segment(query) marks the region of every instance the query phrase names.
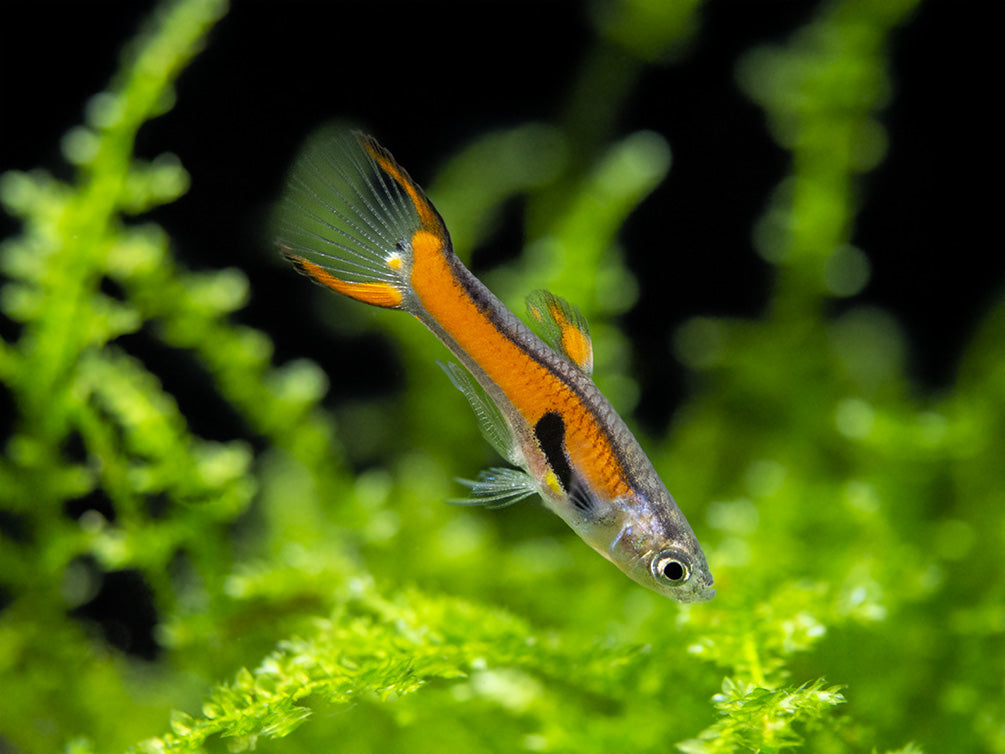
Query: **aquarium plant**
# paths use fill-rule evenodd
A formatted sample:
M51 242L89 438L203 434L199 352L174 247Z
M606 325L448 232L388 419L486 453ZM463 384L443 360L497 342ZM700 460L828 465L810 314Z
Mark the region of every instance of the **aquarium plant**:
M137 130L172 107L175 80L197 57L214 25L227 23L222 1L180 0L164 4L126 49L119 71L60 145L71 172L9 171L0 176L0 201L21 229L0 246L0 752L328 751L771 752L1005 752L1005 463L1005 297L988 310L963 353L951 389L935 393L912 381L897 313L856 302L869 277L869 256L853 244L862 178L884 160L890 35L910 17L914 1L829 1L790 39L749 51L737 69L737 82L762 111L790 166L751 233L773 276L767 306L753 317L695 316L665 338L689 372L690 392L667 431L640 438L702 538L719 590L713 602L681 606L632 584L529 502L499 512L442 504L491 457L464 402L435 363L444 354L405 317L351 314L352 302L337 301L342 324L315 323L318 337L337 339L351 329L388 342L406 376L403 389L334 408L323 399L341 378L300 357L278 362L270 335L239 319L250 292L240 247L226 269L192 269L181 261L172 233L149 216L200 180L169 153L142 160L134 153ZM699 4L624 0L595 6L596 46L561 116L547 123L510 124L458 148L428 185L463 257L488 236L506 200L521 197L526 245L486 280L513 307L534 288L558 289L592 320L598 384L629 417L634 401L633 359L671 356L636 353L620 322L638 290L618 240L624 221L670 170L670 147L655 132L616 133L612 114L646 67L671 61L700 30ZM202 436L198 410L171 391L174 369L191 369L247 431L232 439ZM116 594L130 596L113 621L95 603ZM612 85L601 58L615 46L622 66Z

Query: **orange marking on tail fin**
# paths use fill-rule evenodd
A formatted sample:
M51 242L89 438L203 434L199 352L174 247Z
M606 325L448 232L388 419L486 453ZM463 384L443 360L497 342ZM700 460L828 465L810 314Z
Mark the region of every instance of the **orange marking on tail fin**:
M411 178L408 174L395 160L391 154L371 137L357 133L357 137L367 153L381 169L399 184L408 194L425 228L445 238L447 237L446 228L438 213L415 182Z
M341 280L322 267L306 259L289 253L283 254L296 268L300 272L323 286L354 299L368 304L385 308L396 309L401 308L403 301L403 297L400 291L390 284L381 282L353 282Z

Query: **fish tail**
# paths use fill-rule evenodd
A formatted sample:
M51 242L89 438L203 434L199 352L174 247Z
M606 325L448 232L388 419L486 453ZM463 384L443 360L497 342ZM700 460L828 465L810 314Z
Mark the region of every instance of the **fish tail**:
M411 278L416 249L434 246L442 250L450 249L449 237L441 217L419 187L389 153L372 138L358 132L329 128L313 137L293 167L286 192L276 220L279 249L298 271L327 288L362 302L385 308L411 310L414 299Z

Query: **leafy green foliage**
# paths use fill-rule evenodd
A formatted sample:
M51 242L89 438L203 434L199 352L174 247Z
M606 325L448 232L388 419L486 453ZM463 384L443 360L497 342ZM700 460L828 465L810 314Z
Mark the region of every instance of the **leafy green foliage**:
M175 261L165 230L133 218L183 193L189 177L171 155L143 163L131 156L136 130L170 105L172 82L224 8L192 0L166 6L123 61L122 72L63 143L77 179L67 184L41 172L3 175L0 197L25 230L0 249L2 314L17 326L17 339L0 342L0 378L16 409L0 469L0 682L0 724L0 749L90 751L318 750L373 751L781 751L922 751L1005 751L1002 711L1005 511L1001 439L1005 434L1005 301L990 312L963 359L954 392L922 396L904 374L905 341L890 313L851 304L835 317L830 302L853 299L868 277L868 258L850 245L857 207L856 177L883 159L886 39L913 3L834 2L784 47L753 51L740 66L739 81L764 110L793 167L755 233L760 253L778 269L769 310L757 320L695 319L675 334L674 345L699 386L669 436L644 442L702 536L720 591L713 603L680 607L631 585L554 521L529 506L493 513L438 505L457 491L450 481L487 459L474 422L434 361L443 356L432 338L413 338L415 323L391 314L366 321L394 337L413 387L393 400L342 411L343 424L371 428L343 449L332 416L319 404L328 382L310 362L273 366L269 338L230 319L246 300L247 282L237 270L193 273ZM490 232L493 215L511 195L527 197L527 248L489 281L517 311L527 290L553 286L591 317L601 387L624 409L635 391L624 366L630 347L612 319L631 306L636 288L615 241L624 219L668 171L669 153L661 138L644 132L614 142L601 115L584 125L575 95L564 123L527 125L488 135L452 160L430 188L464 255ZM697 24L692 6L625 1L598 12L598 58L623 45L618 91L582 84L593 113L612 113L643 66L673 53ZM129 350L126 335L144 333L197 367L261 442L205 440L156 372ZM141 664L73 615L113 573L139 573L159 615L157 661ZM343 459L353 453L381 458L367 471L352 475Z

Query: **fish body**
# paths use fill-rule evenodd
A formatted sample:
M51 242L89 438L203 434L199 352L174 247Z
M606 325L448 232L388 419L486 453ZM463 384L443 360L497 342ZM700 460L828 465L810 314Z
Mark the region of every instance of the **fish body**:
M354 132L330 131L315 137L295 164L277 218L281 253L302 273L321 285L367 304L409 312L437 336L463 366L445 365L448 376L467 398L477 416L483 435L515 468L490 469L469 483L472 502L504 506L535 493L591 546L637 582L680 602L706 601L715 595L706 559L692 529L628 427L591 380L592 346L586 321L573 305L543 290L528 297L528 311L545 338L539 337L496 298L456 257L444 221L416 183L373 138Z

